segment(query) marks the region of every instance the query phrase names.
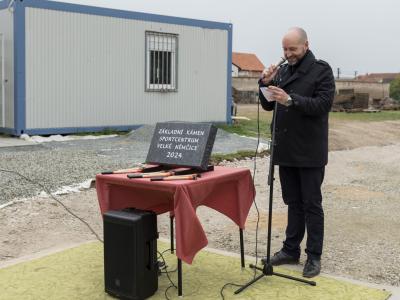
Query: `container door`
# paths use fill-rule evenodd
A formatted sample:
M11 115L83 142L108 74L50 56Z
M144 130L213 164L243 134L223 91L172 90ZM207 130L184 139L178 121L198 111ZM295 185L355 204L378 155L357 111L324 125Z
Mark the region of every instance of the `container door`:
M4 35L0 34L0 127L5 127L5 99L4 82L5 84L4 75L4 41L3 36Z

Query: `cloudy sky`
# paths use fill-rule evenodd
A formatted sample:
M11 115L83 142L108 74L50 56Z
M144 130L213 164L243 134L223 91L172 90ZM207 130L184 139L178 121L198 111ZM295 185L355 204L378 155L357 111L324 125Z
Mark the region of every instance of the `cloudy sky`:
M231 23L233 24L233 51L255 53L265 65L273 64L282 56L281 43L282 35L292 26L302 26L309 34L310 47L318 58L328 61L336 73L337 68L341 69L342 74L353 75L356 70L358 74L377 72L400 72L400 0L337 0L333 1L315 0L306 0L302 1L294 0L279 1L257 0L137 0L63 0L67 2L173 16Z

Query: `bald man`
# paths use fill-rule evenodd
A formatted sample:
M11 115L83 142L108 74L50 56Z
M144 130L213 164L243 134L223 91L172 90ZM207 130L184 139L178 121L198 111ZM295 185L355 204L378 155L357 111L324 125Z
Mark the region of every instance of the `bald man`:
M324 232L324 214L322 204L321 186L324 178L325 167L328 160L328 114L331 108L335 91L335 84L332 69L325 61L317 60L309 49L309 44L306 32L300 28L296 27L290 29L284 36L282 40L283 53L287 62L280 67L272 65L262 73L262 77L259 82L260 87L267 86L271 94L268 101L260 90L259 96L262 107L266 110L270 111L275 109L275 101L277 102L274 158L273 165L279 165L279 174L283 201L288 207L288 221L286 229L286 237L281 250L274 254L270 261L271 265L298 263L301 251L300 246L307 229L306 253L307 257L302 276L310 278L320 274ZM262 260L266 264L266 257Z

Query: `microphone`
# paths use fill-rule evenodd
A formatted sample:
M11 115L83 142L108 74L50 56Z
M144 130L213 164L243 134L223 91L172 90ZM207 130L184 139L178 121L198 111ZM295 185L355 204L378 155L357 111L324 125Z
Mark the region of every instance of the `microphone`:
M286 58L282 57L281 58L277 64L276 65L277 69L278 68L283 64L286 62Z
M280 68L280 66L286 62L286 58L282 57L281 58L277 63L275 66L275 68L274 72ZM263 80L264 76L264 71L261 75L260 79L258 80Z
M286 58L285 57L281 57L281 58L277 64L276 65L276 70L278 70L281 66L282 65L286 62ZM278 88L280 84L282 79L280 75L277 82L277 86Z

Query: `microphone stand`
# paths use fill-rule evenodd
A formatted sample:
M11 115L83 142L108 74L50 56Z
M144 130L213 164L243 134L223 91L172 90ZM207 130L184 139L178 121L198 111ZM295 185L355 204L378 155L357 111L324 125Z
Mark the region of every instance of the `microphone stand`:
M275 136L276 118L278 105L276 101L275 102L273 114L272 129L272 135L270 149L270 159L268 179L269 191L269 200L268 223L268 227L267 250L267 261L263 268L258 267L252 264L249 265L250 268L255 269L262 271L262 274L261 274L250 281L234 292L234 294L238 294L254 283L260 279L265 276L271 276L273 275L296 281L302 282L316 287L316 282L302 279L287 275L279 273L273 271L273 267L270 263L271 238L272 220L273 189L274 175L274 165L273 163L275 143Z

